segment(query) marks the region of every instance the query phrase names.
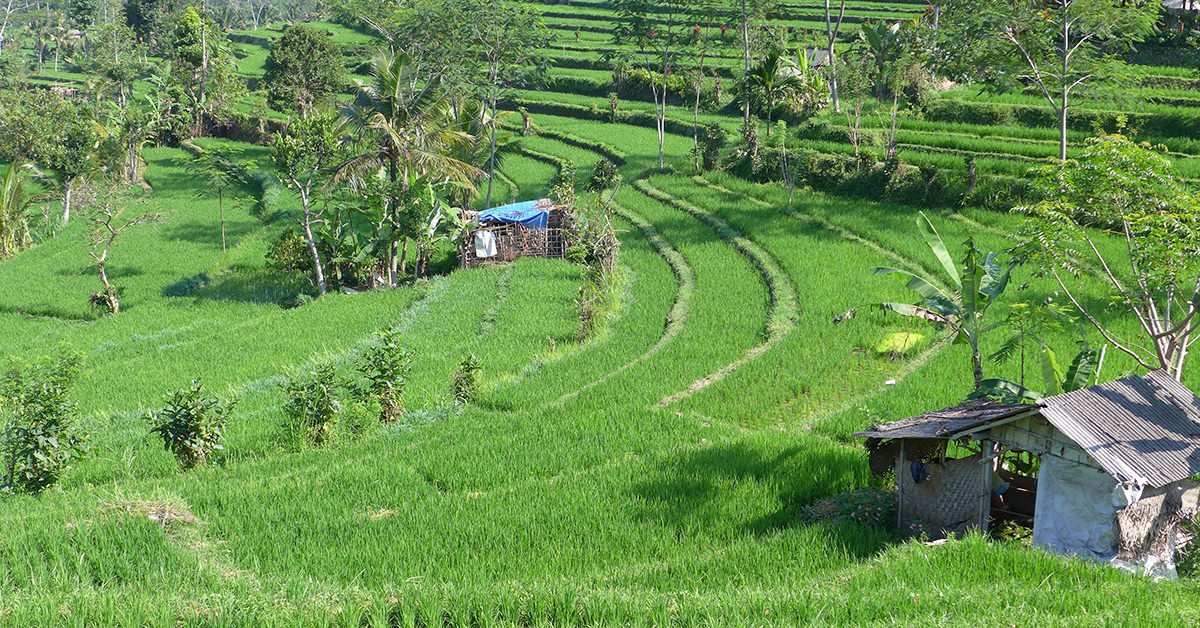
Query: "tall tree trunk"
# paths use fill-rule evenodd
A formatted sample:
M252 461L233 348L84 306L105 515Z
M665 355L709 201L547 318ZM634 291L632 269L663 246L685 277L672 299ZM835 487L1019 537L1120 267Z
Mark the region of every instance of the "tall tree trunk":
M406 262L409 238L405 236L401 247L401 251L399 259L399 273L402 274L406 271Z
M207 3L202 4L201 23L201 36L202 54L201 77L200 85L201 103L205 97L207 92L206 90L208 75L209 53L207 45Z
M1059 156L1061 162L1067 160L1067 145L1068 129L1067 106L1068 98L1066 92L1064 91L1062 102L1060 109L1060 131Z
M226 235L223 211L223 188L218 188L219 210L219 218L223 253L227 251L226 244ZM307 201L305 202L306 208L305 206L306 222L308 212L307 205Z
M304 220L300 224L304 229L304 238L308 246L308 252L312 253L312 268L317 280L317 294L324 298L325 292L325 266L320 260L320 252L317 248L317 238L312 235L312 211L310 210L312 199L307 189L298 185L300 189L300 208L304 213ZM224 246L224 225L222 221L221 245Z
M748 20L746 0L741 0L741 11L742 25L743 45L744 67L742 95L744 100L743 110L744 118L744 123L748 124L750 120L750 108L747 77L750 71L750 49L748 27Z
M978 348L973 347L972 362L974 383L976 391L982 387L983 376L981 355Z
M69 222L70 216L72 193L72 182L68 179L65 184L63 203L63 213L62 222L65 226Z
M488 168L488 184L485 204L485 208L490 208L492 204L493 186L495 174L495 160L497 140L496 135L496 100L493 96L491 103L490 138L490 146Z
M694 166L698 173L701 169L700 156L698 138L698 114L703 83L705 77L704 70L707 42L700 53L699 66L697 73L697 79L693 115L693 152Z
M389 178L391 185L390 195L386 211L393 224L393 229L399 230L398 218L399 214L398 206L400 201L394 194L395 186L399 179L399 171L398 158L394 156L389 156ZM394 287L398 284L396 235L394 232L388 247L388 257L387 264L389 285Z
M841 0L839 14L836 23L832 20L831 13L830 0L825 0L825 15L827 42L827 52L828 56L827 65L829 70L831 98L835 114L841 112L837 78L835 42L845 15L845 0ZM812 61L815 61L815 53Z
M1062 98L1059 108L1060 122L1060 160L1065 162L1067 155L1067 122L1068 100L1070 88L1068 74L1070 55L1070 24L1068 20L1066 3L1063 7L1063 22L1062 26L1063 34L1062 48L1061 52L1062 56L1061 78Z

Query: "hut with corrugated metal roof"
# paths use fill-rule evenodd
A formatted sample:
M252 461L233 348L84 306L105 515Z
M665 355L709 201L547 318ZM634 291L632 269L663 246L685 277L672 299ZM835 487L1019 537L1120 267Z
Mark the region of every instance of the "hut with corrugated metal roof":
M855 435L867 438L870 466L876 474L894 474L898 489L897 525L916 520L948 536L972 528L986 531L993 520L1008 520L1031 527L1034 544L1059 553L1075 555L1161 575L1173 575L1175 551L1192 540L1179 524L1195 518L1200 507L1200 398L1162 370L1041 399L1037 404L1009 404L980 399L864 430Z

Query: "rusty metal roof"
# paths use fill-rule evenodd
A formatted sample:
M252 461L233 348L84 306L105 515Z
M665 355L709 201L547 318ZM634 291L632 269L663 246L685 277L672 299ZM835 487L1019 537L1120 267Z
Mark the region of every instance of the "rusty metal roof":
M1080 390L1045 398L1041 403L1040 414L1077 444L1118 480L1160 487L1200 474L1200 398L1163 371L1154 371L1143 377L1132 376Z
M951 438L955 434L1033 408L1029 405L1002 403L984 398L967 401L946 409L926 413L899 421L878 425L857 433L853 436L883 439L908 438Z

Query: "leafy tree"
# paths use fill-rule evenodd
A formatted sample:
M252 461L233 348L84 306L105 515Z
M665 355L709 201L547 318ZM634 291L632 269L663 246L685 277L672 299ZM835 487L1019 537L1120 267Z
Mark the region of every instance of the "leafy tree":
M658 139L659 169L665 166L664 152L667 97L667 81L673 70L672 64L679 53L677 38L679 34L676 30L686 16L692 0L614 0L612 6L616 16L613 25L615 43L631 41L635 44L647 72L655 106L656 128Z
M25 493L36 494L55 485L63 474L87 454L87 433L78 426L78 408L69 396L70 388L77 376L83 355L76 352L65 352L55 360L43 359L31 365L12 364L0 377L0 464L3 475L0 479L0 493Z
M771 115L780 103L797 97L801 87L796 66L778 51L769 54L757 65L753 68L746 78L749 85L744 91L755 103L756 108L766 113L767 136L771 136Z
M1049 339L1054 335L1064 331L1070 319L1069 308L1052 302L1041 304L1026 302L1021 302L1010 305L1007 317L997 325L1008 330L1009 334L988 358L998 364L1005 364L1016 358L1019 366L1019 376L1018 383L1023 386L1026 382L1026 367L1028 355L1034 347L1048 347Z
M283 32L282 36L273 42L266 63L264 81L271 106L280 111L295 111L302 117L307 117L313 112L315 105L340 92L344 85L344 62L340 47L327 35L305 25L291 25Z
M101 13L102 9L100 0L67 0L66 5L67 20L71 27L79 31L82 35L84 46L85 57L91 58L91 49L89 31L97 22L97 18Z
M145 74L147 65L143 63L145 49L137 44L134 31L126 25L116 23L100 24L93 29L95 37L94 54L82 66L85 71L103 81L112 93L114 101L123 108L133 94L133 83Z
M455 402L461 405L470 404L475 398L477 394L480 374L482 369L482 365L478 357L473 354L468 354L460 363L459 367L453 374L452 392Z
M182 0L126 0L124 6L125 23L134 31L139 40L153 51L157 52L163 50L167 44L165 36L171 32L171 25L182 8Z
M488 183L486 205L491 206L496 163L497 111L498 102L510 94L516 85L529 83L533 74L544 74L545 62L542 51L550 40L549 32L542 21L540 13L525 3L503 0L467 0L466 20L471 37L470 48L479 65L474 82L480 97L490 112L488 130L490 146L487 163Z
M156 434L163 440L164 448L175 456L184 469L192 469L202 465L212 452L221 450L229 417L235 404L204 396L201 383L194 379L190 387L167 394L166 407L148 413L147 418L152 424L151 434Z
M305 373L301 373L285 382L282 387L288 400L284 407L284 412L288 419L284 427L290 432L312 445L320 445L329 441L334 437L339 417L344 409L340 394L341 383L338 379L332 365L322 364Z
M18 9L15 0L2 0L0 3L0 11L3 11L3 17L0 21L0 57L3 57L3 52L7 43L7 35L8 29L13 20L13 16L17 13Z
M969 74L978 76L982 73L995 82L1016 79L1034 84L1060 118L1059 160L1065 160L1067 155L1067 121L1071 98L1077 89L1125 75L1125 69L1115 55L1141 41L1153 31L1158 11L1158 3L1121 0L1014 0L1010 2L993 2L986 0L953 0L948 3L939 28L941 42L958 53Z
M343 123L360 135L371 138L371 148L343 162L335 171L334 182L353 177L365 179L381 171L386 182L384 220L392 228L388 256L388 284L396 285L408 244L407 234L416 233L402 228L410 221L403 220L407 208L402 205L413 183L422 176L431 176L471 186L473 179L482 174L481 170L453 156L455 150L470 146L473 138L461 129L453 114L449 92L443 87L441 76L428 76L404 54L393 50L377 52L372 59L372 79L370 83L354 80L357 98L342 109Z
M734 7L732 12L740 15L740 29L743 53L743 77L742 86L744 91L750 84L744 79L751 73L752 57L752 51L757 39L756 35L752 33L752 24L756 22L760 24L765 23L769 12L776 5L776 0L733 0ZM744 124L749 124L751 119L750 101L748 93L742 92Z
M154 94L147 94L142 101L132 102L123 107L110 102L102 112L107 118L103 125L104 132L108 140L114 143L123 183L131 184L143 181L142 175L145 163L142 157L142 151L145 145L153 141L160 130L162 119L155 110L156 100Z
M177 23L172 37L170 57L174 81L188 97L188 107L193 112L192 135L199 135L204 114L214 115L221 112L227 101L243 88L231 60L224 56L223 49L226 44L223 34L206 14L202 15L195 7L189 6L184 10Z
M277 135L274 145L273 158L282 179L300 195L302 213L297 222L302 228L312 257L316 285L320 296L327 292L324 267L314 234L313 226L323 221L324 207L317 208L314 197L328 179L328 174L338 163L342 154L339 143L341 138L338 117L330 114L318 114L292 123L285 131Z
M954 332L956 341L970 344L974 383L977 390L981 387L983 380L982 368L981 337L989 328L986 324L986 315L990 307L1007 287L1015 262L1004 268L997 262L995 253L982 254L976 246L973 237L969 237L965 244L966 251L961 270L956 265L942 239L923 212L917 222L922 237L947 274L945 278L937 280L891 267L875 267L871 272L876 275L898 274L909 278L906 288L920 294L921 300L916 304L889 302L876 303L867 306L941 324ZM847 320L856 314L857 307L838 317L835 322ZM947 283L949 288L939 287Z
M79 184L95 174L103 166L96 151L99 141L95 127L83 106L73 100L62 100L47 90L16 92L0 109L0 156L11 163L26 160L34 163L40 176L62 192L62 223L68 224L71 214L73 195Z
M875 65L875 92L876 98L883 99L886 95L890 79L895 69L897 60L902 53L901 22L896 22L891 24L881 21L873 25L865 23L860 25L860 37L865 44Z
M1078 159L1040 169L1036 187L1046 200L1018 209L1032 217L1024 235L1028 243L1022 252L1039 265L1041 271L1053 276L1070 302L1112 346L1130 356L1145 368L1162 368L1179 380L1200 320L1200 197L1179 181L1170 162L1148 145L1136 143L1121 134L1092 137ZM1094 269L1111 292L1111 302L1138 320L1140 337L1127 336L1099 318L1097 307L1082 298L1078 278L1088 269ZM1126 245L1119 256L1105 250L1095 239L1097 229L1118 234Z
M185 163L185 167L189 174L205 183L205 188L199 192L203 197L215 190L218 197L219 221L221 234L222 252L227 251L223 205L223 194L229 187L247 179L248 175L247 169L240 162L242 149L230 146L228 147L214 147L192 155Z

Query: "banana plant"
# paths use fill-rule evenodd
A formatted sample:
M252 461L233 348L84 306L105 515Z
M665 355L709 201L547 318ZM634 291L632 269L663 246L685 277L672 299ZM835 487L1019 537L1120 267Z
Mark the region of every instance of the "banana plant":
M1106 353L1107 346L1103 346L1099 349L1092 348L1086 341L1080 339L1078 352L1064 371L1061 367L1054 351L1048 346L1043 347L1041 355L1044 392L1039 392L1018 383L1002 379L984 379L973 397L986 396L997 397L1004 401L1014 402L1025 401L1037 402L1048 396L1056 395L1086 388L1098 384Z
M12 256L19 250L29 245L31 239L25 213L36 198L27 194L25 188L25 171L30 168L22 164L11 163L0 172L0 259Z
M891 24L881 21L874 24L861 23L861 38L866 43L876 66L877 75L876 82L876 96L882 99L891 63L897 55L899 49L901 22L896 22Z
M972 369L976 390L983 385L981 346L981 337L986 330L985 317L991 305L997 300L1007 287L1015 262L1004 267L998 262L996 253L982 254L976 246L973 237L968 237L961 270L956 265L941 237L927 216L922 212L917 220L918 228L925 242L946 273L946 278L936 279L892 267L876 267L871 269L872 274L879 276L894 275L908 276L907 288L921 296L917 303L882 302L860 306L880 309L909 317L922 319L943 325L955 333L955 342L969 343L972 353ZM835 319L835 323L854 318L858 308L854 308Z

